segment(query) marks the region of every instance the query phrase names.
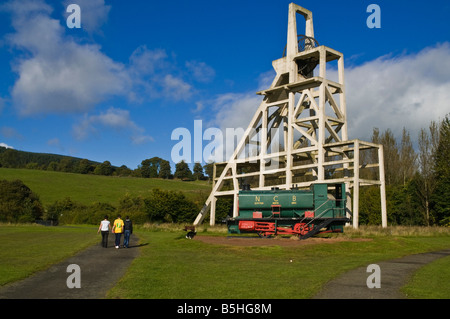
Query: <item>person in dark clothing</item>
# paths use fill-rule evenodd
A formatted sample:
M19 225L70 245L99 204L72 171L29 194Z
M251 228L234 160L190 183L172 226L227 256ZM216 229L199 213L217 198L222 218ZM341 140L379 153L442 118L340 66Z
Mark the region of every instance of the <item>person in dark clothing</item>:
M129 218L129 216L126 216L126 218L124 222L124 238L123 247L125 248L129 248L129 243L130 235L132 234L133 230L132 222Z

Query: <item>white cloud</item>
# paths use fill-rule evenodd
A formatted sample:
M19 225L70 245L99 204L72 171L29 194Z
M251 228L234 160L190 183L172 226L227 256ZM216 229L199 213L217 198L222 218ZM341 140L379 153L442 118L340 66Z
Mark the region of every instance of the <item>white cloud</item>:
M166 51L162 49L157 49L151 50L144 46L139 46L132 54L130 58L130 64L128 70L133 81L133 92L135 100L162 98L176 101L187 100L193 95L193 87L183 79L181 75L177 74L176 62L170 60Z
M47 143L48 145L55 146L59 147L61 144L60 140L58 139L60 138L53 138L47 141Z
M262 97L252 92L250 93L230 93L222 94L209 103L212 104L212 110L216 112L216 115L209 124L204 125L212 130L214 137L212 142L216 147L213 158L204 158L205 161L212 160L219 162L224 161L229 159L250 123L250 121L261 103Z
M410 132L413 139L417 138L418 131L429 126L431 120L438 120L443 118L450 110L450 43L445 43L426 48L416 54L396 56L385 56L355 67L345 69L347 109L349 133L349 137L366 139L371 137L373 127L377 127L382 131L390 128L399 139L403 126Z
M129 85L129 79L123 65L114 61L102 53L98 45L90 44L79 44L72 39L64 36L64 28L58 21L50 17L51 8L42 1L10 2L2 7L11 13L13 26L16 32L6 36L12 46L26 53L14 61L14 69L18 74L18 78L12 90L13 103L21 115L30 115L42 113L64 113L83 112L87 111L100 102L113 95L124 95Z
M85 115L81 122L73 126L73 133L76 139L83 140L90 136L99 134L99 128L108 128L117 131L128 131L130 135L130 138L134 144L141 144L153 141L153 137L144 135L145 130L139 126L131 119L129 111L112 107L105 112L102 112L98 115Z
M57 148L60 152L64 152L65 150L65 149L61 142L59 138L53 138L47 141L47 145Z
M196 107L191 109L192 114L193 113L197 113L201 112L204 108L205 107L204 102L200 101L198 101L195 103Z
M130 137L132 143L138 145L147 143L152 142L154 142L154 138L151 136L145 135L141 135L137 134L139 135L134 135Z
M22 139L23 137L15 128L7 126L4 126L0 128L0 134L4 137L9 139L11 138Z
M86 31L90 33L99 32L100 27L107 21L109 12L112 6L106 5L104 0L65 0L63 4L65 9L69 5L75 3L80 6L81 12L81 28ZM70 13L65 12L66 20Z
M129 111L120 109L113 108L109 108L106 112L101 114L97 116L91 116L90 119L103 125L111 127L117 129L121 129L129 127L134 129L136 126L130 118Z
M129 59L130 61L130 72L136 75L153 75L156 71L170 67L170 64L167 60L168 56L165 50L161 49L156 49L152 50L148 49L145 45L138 47L132 54Z
M215 70L211 67L206 64L207 63L196 61L187 61L185 64L186 67L191 74L194 79L200 82L207 83L211 81L212 81L215 76Z
M213 103L214 105L213 109L216 111L216 116L212 124L217 126L223 131L227 128L241 128L246 129L250 123L250 121L258 108L262 100L261 96L255 94L255 91L250 93L228 93L219 95Z
M155 99L167 99L175 102L188 100L195 92L194 87L183 78L187 76L187 68L178 68L174 54L169 55L164 49L149 49L144 45L139 47L131 54L128 63L118 63L103 53L100 46L92 42L92 38L78 40L66 34L65 22L51 18L53 9L42 0L26 0L22 1L11 1L0 6L0 10L11 14L14 31L4 37L15 51L15 59L12 64L17 75L17 79L11 91L13 105L21 116L44 114L84 113L90 111L98 104L114 96L127 97L130 101L139 102ZM99 32L99 28L107 21L110 8L103 0L82 0L76 3L81 7L82 31ZM195 69L194 77L209 81L215 71L202 62L188 62L191 70ZM64 0L63 6L69 4L71 0ZM0 98L0 112L3 103Z
M163 77L162 81L164 96L169 97L175 101L186 100L192 95L192 86L181 79L174 76L170 74L168 74Z
M121 66L100 53L96 46L85 46L81 47L70 43L66 48L67 52L52 60L41 57L37 57L21 62L17 68L20 77L15 84L12 93L15 104L21 115L29 115L41 113L75 113L87 111L110 96L123 93L126 86L126 77Z
M432 120L442 119L450 110L450 43L445 43L423 49L420 53L397 56L385 56L358 66L345 68L347 110L349 133L349 139L357 138L367 140L371 137L373 128L376 127L383 131L390 128L399 139L403 126L409 131L413 140L417 139L418 131L422 128L427 128ZM228 127L246 129L261 102L261 97L254 94L258 89L254 92L221 94L212 102L216 115L210 126L215 126L223 130ZM275 74L270 72L264 72L258 80L258 88L268 88ZM329 69L326 76L331 79L337 78L336 70Z
M3 147L9 149L14 149L14 147L8 145L2 142L0 143L0 147Z

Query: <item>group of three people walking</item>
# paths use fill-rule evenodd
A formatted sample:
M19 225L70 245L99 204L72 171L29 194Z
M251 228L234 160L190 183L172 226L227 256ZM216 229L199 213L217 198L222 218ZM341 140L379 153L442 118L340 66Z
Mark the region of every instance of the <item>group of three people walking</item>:
M132 234L133 230L132 222L127 215L125 221L121 220L121 215L119 214L116 220L114 220L112 228L111 229L111 224L106 215L101 222L97 233L101 232L102 236L102 247L107 248L109 231L115 234L115 247L117 250L120 246L120 243L122 234L124 234L124 238L123 245L124 248L129 248L129 243L130 235Z

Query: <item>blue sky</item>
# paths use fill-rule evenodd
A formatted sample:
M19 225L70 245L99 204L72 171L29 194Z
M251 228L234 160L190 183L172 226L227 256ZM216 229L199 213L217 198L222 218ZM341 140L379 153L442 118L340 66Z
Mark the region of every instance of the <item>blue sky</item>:
M184 127L193 132L194 120L202 120L203 128L246 127L261 98L254 93L268 87L274 76L271 63L282 56L287 36L288 1L275 0L205 1L139 1L99 0L33 1L1 1L0 8L0 143L19 150L63 154L102 162L108 160L114 165L126 165L133 170L144 159L158 156L170 161L172 148L179 142L170 138L176 128ZM446 0L414 1L361 0L355 1L302 0L295 3L313 11L315 38L322 44L342 52L345 56L347 108L350 138L370 139L372 128L391 129L399 138L403 126L407 128L413 140L417 140L417 132L450 112L450 27L448 21L450 2ZM381 7L381 29L371 29L366 26L367 6L373 2ZM81 28L68 29L66 7L73 3L81 7Z

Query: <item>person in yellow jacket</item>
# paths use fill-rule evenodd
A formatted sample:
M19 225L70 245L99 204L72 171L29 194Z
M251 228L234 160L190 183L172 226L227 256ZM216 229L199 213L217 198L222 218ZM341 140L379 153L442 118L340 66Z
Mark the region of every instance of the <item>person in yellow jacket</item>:
M120 245L121 236L124 231L124 223L122 219L120 213L115 221L114 219L113 227L112 228L112 232L115 233L115 248L118 249Z

